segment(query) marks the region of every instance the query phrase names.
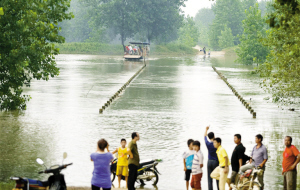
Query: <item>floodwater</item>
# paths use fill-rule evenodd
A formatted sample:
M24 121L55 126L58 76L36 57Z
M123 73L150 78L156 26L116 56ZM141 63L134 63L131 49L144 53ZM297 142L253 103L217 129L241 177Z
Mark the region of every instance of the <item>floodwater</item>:
M167 57L153 58L147 62L147 67L141 73L111 105L102 115L98 113L100 107L142 66L142 62L127 62L118 57L114 57L83 55L58 55L57 61L60 72L60 76L48 81L33 81L30 89L25 89L25 93L31 95L32 99L28 104L27 110L18 112L0 112L0 181L5 181L11 176L24 176L33 178L46 179L48 175L38 175L38 171L43 170L43 166L38 165L35 161L37 157L42 158L47 166L61 163L63 152L68 152L68 157L63 163L73 162L74 164L63 171L68 185L73 186L89 186L92 175L93 165L88 156L96 150L96 142L101 138L107 139L112 150L118 147L121 138L130 139L130 134L135 131L140 133L141 139L138 143L141 160L159 158L164 160L158 165L158 169L161 173L157 188L147 184L144 189L179 190L185 189L182 154L187 148L186 141L190 138L200 140L206 163L207 159L207 150L204 144L204 134L205 128L208 124L218 137L222 137L222 144L230 157L234 147L233 136L237 133L242 134L242 141L248 155L255 144L255 135L261 133L264 137L263 143L267 146L269 155L265 177L266 190L282 189L283 180L281 174L282 152L284 148L283 139L285 135L291 135L294 139L293 143L300 148L299 129L300 114L297 110L293 112L281 108L276 104L264 99L269 96L259 86L260 80L249 72L254 68L234 63L234 57L203 57L202 55L186 57ZM245 99L251 101L251 105L257 113L257 118L253 119L249 112L213 70L210 66L215 66L228 80ZM207 173L205 164L202 182L203 189L207 189Z

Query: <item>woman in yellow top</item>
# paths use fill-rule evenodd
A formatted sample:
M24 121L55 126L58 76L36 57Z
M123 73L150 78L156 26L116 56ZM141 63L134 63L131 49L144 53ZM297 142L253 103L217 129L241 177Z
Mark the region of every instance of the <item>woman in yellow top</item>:
M124 176L126 181L126 187L127 189L128 175L129 177L128 166L128 156L130 156L130 158L133 158L133 156L130 150L126 146L127 143L125 139L121 139L121 147L117 148L116 150L111 153L114 154L117 152L118 152L118 156L117 169L116 174L118 177L118 181L119 185L118 188L120 188L120 185L122 176Z

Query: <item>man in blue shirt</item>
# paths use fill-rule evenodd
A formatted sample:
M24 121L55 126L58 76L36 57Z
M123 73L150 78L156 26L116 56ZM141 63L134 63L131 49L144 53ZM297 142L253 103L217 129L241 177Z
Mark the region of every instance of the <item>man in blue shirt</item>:
M216 152L217 149L214 147L213 142L213 141L215 137L213 132L211 132L207 134L208 131L210 126L207 126L204 135L205 144L206 144L208 151L208 161L207 165L208 179L208 184L209 190L213 190L213 185L211 176L212 170L213 172L215 168L219 166L219 163L218 158ZM217 187L219 190L219 182L217 179Z
M250 162L251 164L254 160L255 166L255 167L259 167L263 170L263 174L258 176L258 181L260 182L261 186L261 190L265 189L264 188L264 177L265 165L268 159L268 155L267 148L262 144L263 138L264 137L260 134L257 134L255 138L255 143L256 141L257 145L255 145L252 151L251 156Z

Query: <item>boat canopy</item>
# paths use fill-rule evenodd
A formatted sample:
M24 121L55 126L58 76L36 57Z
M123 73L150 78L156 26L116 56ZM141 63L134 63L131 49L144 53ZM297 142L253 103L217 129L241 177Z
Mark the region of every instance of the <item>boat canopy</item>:
M129 44L133 44L142 45L150 45L150 43L146 42L129 42Z

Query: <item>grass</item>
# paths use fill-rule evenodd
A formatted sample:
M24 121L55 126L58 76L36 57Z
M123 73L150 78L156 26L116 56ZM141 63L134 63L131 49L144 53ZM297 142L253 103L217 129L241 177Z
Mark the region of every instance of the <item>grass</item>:
M15 182L13 181L9 181L11 182L0 182L0 190L12 190L14 188L15 184Z
M235 50L239 47L238 46L234 46L232 47L226 48L221 51L225 51L225 55L236 55L236 54Z
M107 44L95 43L79 43L76 42L72 43L56 44L56 48L57 46L60 50L60 54L87 54L106 55L123 55L123 49L122 45ZM150 55L181 55L192 54L196 54L198 51L190 47L181 44L175 43L168 43L170 44L158 45L151 45L151 51Z
M89 54L108 55L122 55L123 53L123 49L122 45L105 44L97 43L81 43L73 42L75 43L70 43L56 44L56 48L57 46L60 50L60 53L65 54Z

